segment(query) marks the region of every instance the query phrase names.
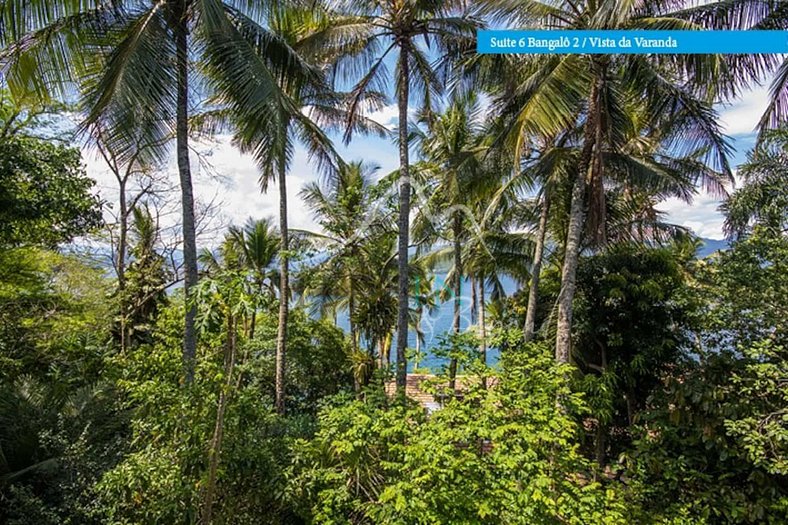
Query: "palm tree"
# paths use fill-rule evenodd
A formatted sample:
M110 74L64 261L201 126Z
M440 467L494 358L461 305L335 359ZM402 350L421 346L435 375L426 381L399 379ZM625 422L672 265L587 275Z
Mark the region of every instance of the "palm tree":
M476 203L474 213L476 217L475 228L463 248L463 255L468 273L478 288L477 319L480 341L480 349L483 360L486 364L487 338L486 316L487 290L491 291L489 297L493 301L499 301L506 295L501 277L507 276L522 284L530 277L528 262L532 257L534 243L530 234L522 230L524 210L524 203L496 199L491 191L491 196ZM485 162L487 177L496 179L495 171L501 167L494 157Z
M550 55L522 58L523 80L513 91L502 96L504 113L513 115L509 137L519 155L524 139L532 135L554 136L565 130L581 126L581 151L573 184L558 306L558 322L556 342L556 359L560 362L569 362L571 346L572 305L575 289L575 278L588 205L588 229L595 241L605 243L604 152L622 152L627 129L637 127L625 108L634 103L641 108L636 116L646 123L640 127L659 129L667 120L673 123L672 145L682 151L706 150L705 159L730 177L730 170L726 156L730 148L722 135L711 105L718 91L713 87L732 79L719 77L719 72L730 73L719 56L690 57L679 55L668 58L645 55ZM645 0L620 4L565 0L548 5L538 2L488 0L487 4L496 15L522 27L538 27L542 29L699 29L703 25L682 19L683 13L670 14L661 2Z
M538 214L535 243L530 275L528 298L524 328L524 341L529 342L534 338L536 313L538 298L539 283L545 250L550 212L551 198L556 176L565 176L568 168L565 161L575 161L572 157L566 155L566 148L562 148L563 144L557 144L544 141L537 157L527 164L521 175L513 178L514 182L523 181L528 188L537 180L540 190L536 197L535 202Z
M359 274L369 270L363 267L361 257L364 246L383 231L389 229L390 214L384 210L379 210L376 200L376 190L372 181L379 167L359 161L342 165L337 175L325 183L311 182L300 191L300 196L321 226L323 233L305 231L300 233L327 254L325 259L320 262L315 270L316 275L304 290L305 295L318 298L322 309L344 310L348 313L351 341L354 352L359 350L359 336L356 320L356 278Z
M319 6L280 6L269 13L270 33L263 33L255 26L240 25L239 29L250 44L253 56L228 75L219 70L216 76L226 95L215 100L224 107L223 117L228 117L235 129L235 142L241 149L254 155L261 170L260 183L264 193L271 182L276 181L279 189L280 273L280 298L276 358L276 409L283 414L285 407L285 362L290 291L289 276L290 241L288 223L286 177L296 142L305 145L322 170L333 174L338 172L342 163L324 130L337 129L345 122L353 121L347 132L375 132L384 137L388 131L378 124L356 113L362 108L377 107L380 96L370 90L352 104L345 94L336 92L326 83L323 73L326 57L324 49L314 45L316 40L333 22ZM273 79L279 89L275 97L266 96L264 82L259 88L247 81L250 76L255 79L277 66L278 55L272 60L271 53L279 54L278 48L285 48L284 56L298 60L298 70L307 73L303 75L279 75ZM247 85L247 90L233 90L233 84ZM251 73L247 68L250 62L253 66Z
M130 229L130 261L125 273L126 282L123 291L123 308L120 313L119 332L123 349L128 349L133 343L148 342L158 313L167 300L166 288L171 285L164 257L155 249L160 237L157 220L151 212L147 204L143 202L135 206L132 210L133 219Z
M356 275L356 287L354 293L356 297L356 321L359 333L364 335L370 357L377 360L381 368L386 368L390 362L390 354L395 327L396 315L398 309L398 292L399 264L394 232L390 231L370 239L362 247L360 256L361 266L366 270ZM411 278L410 287L418 290L417 295L419 299L426 294L425 288L429 283L425 266L420 260L408 260L408 274ZM409 307L408 312L408 326L416 326L418 319L417 308Z
M723 30L788 30L788 4L778 0L715 0L679 10L675 15L679 21L695 27ZM788 60L780 55L730 55L722 58L726 69L734 74L723 86L727 94L736 95L742 85L760 85L763 81L771 79L769 102L758 124L759 139L764 139L768 130L780 128L788 121Z
M788 129L783 127L776 130L769 130L764 133L761 141L749 155L746 163L739 167L738 173L744 180L744 184L734 192L721 208L726 217L725 230L730 238L741 238L752 232L753 225L759 225L778 235L785 235L788 231L788 193L785 182L788 170Z
M275 259L280 252L280 236L279 232L269 219L254 220L250 218L243 228L232 226L228 234L232 244L239 255L240 266L249 272L252 286L252 292L250 296L258 300L265 295L272 298L276 296L277 282L279 278L279 273L274 266ZM257 308L252 308L248 336L250 340L254 338L256 325Z
M198 280L195 220L189 149L189 115L195 72L189 65L194 59L203 59L213 80L208 85L226 97L231 91L236 98L277 101L281 99L279 79L305 78L313 74L288 46L283 46L265 27L269 7L222 0L164 0L147 4L129 0L72 2L8 0L0 14L0 66L10 85L17 89L36 88L45 98L55 93L65 95L74 81L82 90L87 117L83 127L89 130L99 125L109 146L122 163L128 161L142 144L149 146L144 161L162 162L171 139L174 135L181 191L186 305L183 353L185 382L193 381L196 352L195 307L189 297ZM259 61L250 41L254 36L268 59ZM257 116L275 114L276 104L259 106ZM255 83L238 82L239 71L254 74Z
M454 96L443 113L427 118L428 130L421 139L421 152L424 160L416 166L416 174L421 180L426 201L420 204L414 224L414 234L420 246L426 243L434 245L439 239L451 242L453 255L453 266L447 277L452 282L454 307L453 328L455 335L461 332L461 311L463 268L463 244L468 238L468 223L473 221L473 207L478 199L490 194L498 180L482 168L483 154L488 148L483 133L482 109L475 94ZM453 388L457 370L457 359L452 357L449 367L450 388Z
M425 107L430 108L433 97L441 93L443 88L439 73L447 70L451 58L460 52L473 47L473 35L481 23L467 12L465 3L452 0L437 2L430 0L395 0L383 3L376 0L340 0L332 6L339 15L313 44L327 48L337 58L334 70L337 75L350 77L360 70L364 72L351 90L351 109L361 105L368 91L384 88L387 74L387 62L397 53L395 83L398 113L399 174L398 261L399 265L398 290L396 371L398 392L404 392L407 366L406 350L408 337L409 287L408 262L411 192L408 129L409 102L415 97L423 100ZM352 111L347 122L348 129L352 128L356 112ZM438 56L437 69L430 56ZM411 86L418 90L411 93Z

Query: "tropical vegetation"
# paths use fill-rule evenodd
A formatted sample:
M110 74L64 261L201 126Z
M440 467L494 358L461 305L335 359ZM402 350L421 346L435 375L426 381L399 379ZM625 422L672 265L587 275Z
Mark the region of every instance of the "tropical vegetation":
M775 55L480 55L474 50L477 29L506 26L542 29L788 29L788 12L779 0L485 0L477 3L440 0L246 2L235 0L0 0L0 522L15 525L96 524L744 524L788 522L788 64ZM255 164L261 194L276 186L277 215L226 220L201 203L192 174L207 166L200 144L248 155ZM719 110L765 82L772 82L768 102L743 163L733 160L743 145L727 136ZM702 239L661 210L668 198L689 205L699 196L718 202L726 248L707 253ZM385 169L374 148L389 139L398 161ZM103 163L112 188L94 181L95 162ZM294 210L310 215L312 228L293 228ZM397 122L377 121L389 111Z

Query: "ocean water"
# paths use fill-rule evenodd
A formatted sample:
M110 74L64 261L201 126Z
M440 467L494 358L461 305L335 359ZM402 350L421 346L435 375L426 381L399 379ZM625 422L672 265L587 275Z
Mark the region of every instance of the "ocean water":
M446 360L435 355L431 351L438 343L441 336L453 331L453 298L444 302L439 304L433 312L425 311L422 318L421 329L424 335L424 342L421 349L424 356L418 367L438 371L449 364ZM472 324L471 310L470 281L466 279L462 285L462 294L461 325L463 330ZM723 240L701 239L703 242L696 255L699 258L704 258L717 251L728 249L728 243ZM517 291L518 285L510 278L503 276L501 280L505 294L509 296ZM499 351L494 348L488 348L488 362L492 365L496 363L499 357ZM434 289L437 290L444 286L446 273L436 273ZM409 330L408 347L412 349L416 347L416 334L414 330ZM340 316L337 321L339 326L348 332L349 328L346 316ZM409 371L413 371L413 363L410 359L408 365Z
M435 355L431 350L435 348L442 336L453 332L454 306L454 299L450 297L447 301L438 304L436 308L431 312L425 309L421 324L424 339L420 351L424 355L419 364L420 369L429 369L436 372L448 365L448 361ZM470 281L466 279L462 282L461 309L461 326L463 330L472 325L471 307L472 303L470 288ZM517 284L511 279L504 276L501 280L506 296L513 294L517 289ZM498 361L499 353L496 348L488 348L487 357L489 364L493 365ZM445 282L446 274L436 274L434 289L436 291L443 287ZM408 347L412 349L416 348L417 333L413 329L409 330ZM350 331L346 315L340 315L337 320L337 325L346 331ZM409 360L408 367L409 371L413 371L414 365L413 360Z

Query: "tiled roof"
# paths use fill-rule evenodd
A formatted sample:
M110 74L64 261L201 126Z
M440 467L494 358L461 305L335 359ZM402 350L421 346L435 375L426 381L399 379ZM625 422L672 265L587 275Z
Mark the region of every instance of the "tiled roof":
M435 396L430 392L439 392L444 391L448 393L448 381L439 382L434 374L407 374L406 379L406 395L417 402L430 412L439 408L442 406L442 401L440 394ZM466 386L476 382L478 378L472 377L457 376L455 383L455 396L461 396ZM387 395L393 396L396 391L396 382L393 380L385 382L385 390ZM487 377L487 387L494 387L498 381L498 377Z

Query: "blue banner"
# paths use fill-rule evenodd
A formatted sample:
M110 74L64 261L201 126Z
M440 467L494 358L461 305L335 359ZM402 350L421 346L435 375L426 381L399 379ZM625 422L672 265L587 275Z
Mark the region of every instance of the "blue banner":
M477 36L477 52L487 54L767 54L788 54L788 31L764 30L741 31L641 30L479 30Z

